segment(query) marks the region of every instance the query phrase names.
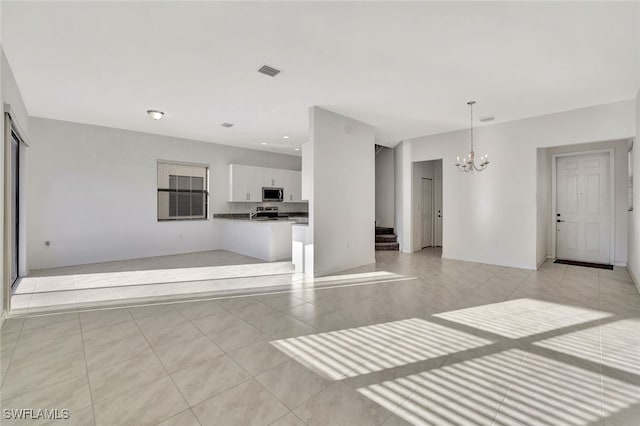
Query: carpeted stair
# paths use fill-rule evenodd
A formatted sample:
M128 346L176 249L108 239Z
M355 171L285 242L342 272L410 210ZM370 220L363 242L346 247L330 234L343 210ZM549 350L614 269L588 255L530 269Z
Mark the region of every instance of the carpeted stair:
M375 250L398 251L399 249L399 244L397 241L397 237L395 233L393 228L376 227L375 232Z

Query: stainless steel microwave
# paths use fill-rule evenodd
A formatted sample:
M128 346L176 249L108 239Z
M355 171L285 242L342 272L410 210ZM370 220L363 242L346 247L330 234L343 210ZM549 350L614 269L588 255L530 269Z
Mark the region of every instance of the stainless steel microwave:
M277 202L283 202L283 188L263 187L262 190L262 200L266 202L266 201Z

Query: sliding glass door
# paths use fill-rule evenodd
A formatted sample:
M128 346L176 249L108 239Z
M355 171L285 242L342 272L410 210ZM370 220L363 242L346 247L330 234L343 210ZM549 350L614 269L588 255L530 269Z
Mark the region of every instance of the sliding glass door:
M12 130L11 135L11 183L11 232L11 251L10 276L12 287L17 282L18 274L18 248L19 240L18 236L19 228L19 169L19 140L16 134Z

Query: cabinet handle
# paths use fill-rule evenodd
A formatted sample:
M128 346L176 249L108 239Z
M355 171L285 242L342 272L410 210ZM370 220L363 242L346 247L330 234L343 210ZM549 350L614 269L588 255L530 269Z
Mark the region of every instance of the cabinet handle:
M292 201L292 194L290 194L290 201Z
M271 185L274 186L275 186L275 179L272 179L271 181Z
M248 192L246 195L246 200L249 200L250 199L250 195Z

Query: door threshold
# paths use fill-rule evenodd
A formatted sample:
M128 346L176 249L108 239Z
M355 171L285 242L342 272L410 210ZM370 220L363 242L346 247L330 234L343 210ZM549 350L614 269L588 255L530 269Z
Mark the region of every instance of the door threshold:
M614 266L609 264L594 263L590 262L586 262L570 260L556 259L553 263L562 264L586 267L602 269L613 270Z

